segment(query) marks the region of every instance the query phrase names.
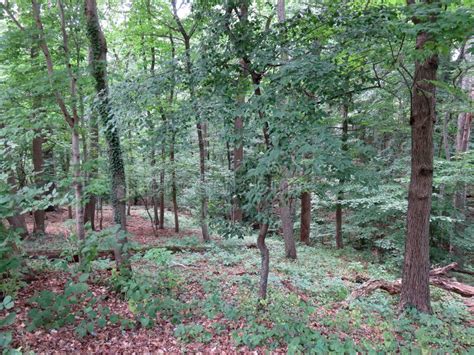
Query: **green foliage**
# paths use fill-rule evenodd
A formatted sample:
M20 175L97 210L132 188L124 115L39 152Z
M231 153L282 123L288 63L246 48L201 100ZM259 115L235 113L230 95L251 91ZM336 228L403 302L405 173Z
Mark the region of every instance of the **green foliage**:
M179 324L175 329L174 334L178 339L186 343L195 341L196 342L206 343L210 342L212 338L212 334L208 331L200 324Z

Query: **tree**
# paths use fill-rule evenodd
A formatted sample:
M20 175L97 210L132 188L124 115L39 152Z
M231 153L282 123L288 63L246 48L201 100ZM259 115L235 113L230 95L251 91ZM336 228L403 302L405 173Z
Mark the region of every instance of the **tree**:
M108 146L108 152L111 181L111 198L114 211L114 223L120 227L121 232L117 233L118 239L118 246L115 250L115 257L118 267L125 269L129 267L127 254L125 250L125 246L127 242L126 231L126 212L125 207L126 189L125 173L119 134L116 127L108 98L107 69L107 47L106 40L101 28L97 11L97 5L95 0L85 0L85 11L87 31L92 57L91 73L95 81L95 86L98 102L98 111L105 129L105 136Z
M436 53L429 53L427 47L436 39L424 28L418 32L416 40L416 50L423 59L416 59L412 91L410 120L411 134L411 175L408 196L407 225L400 308L413 307L423 312L431 312L429 281L430 258L429 253L429 235L433 174L433 129L436 118L436 108L435 97L436 89L434 83L438 66L438 57ZM420 18L413 18L415 24L420 24ZM431 22L437 21L434 16L430 18ZM408 1L409 5L413 6L414 1ZM429 2L425 2L428 6L432 6Z
M43 53L46 62L49 81L54 92L57 104L71 130L72 138L72 162L74 174L75 206L76 233L79 241L83 242L85 238L83 206L82 203L83 189L81 173L79 127L80 119L78 115L76 103L77 87L77 79L73 71L70 61L69 45L63 3L59 0L58 5L61 27L63 49L66 60L66 66L68 75L70 82L70 93L72 101L71 108L71 112L69 112L62 95L58 89L54 87L54 69L52 60L48 45L45 38L43 26L41 18L40 7L36 0L32 0L32 9L36 25L39 35L39 45Z

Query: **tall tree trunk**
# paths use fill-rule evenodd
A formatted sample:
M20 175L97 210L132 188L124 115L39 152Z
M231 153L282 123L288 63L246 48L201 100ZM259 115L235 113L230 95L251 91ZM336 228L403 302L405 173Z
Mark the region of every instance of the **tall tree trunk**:
M42 135L39 135L33 138L32 150L33 170L35 174L35 182L37 187L41 187L44 185L43 174L44 165L43 152L43 142L44 140ZM45 233L45 210L36 210L33 212L34 220L34 224L33 233Z
M156 158L155 154L156 154L155 150L153 147L152 154L151 164L152 172L152 192L153 214L153 222L155 226L159 226L160 222L159 214L158 209L158 185L155 174L156 164Z
M61 111L66 122L71 129L72 133L73 168L74 174L74 184L76 200L76 214L75 218L77 238L81 243L85 238L84 223L82 207L82 184L80 160L80 142L77 129L80 122L76 106L77 96L77 79L72 69L68 44L68 38L64 13L63 5L61 1L57 2L60 17L62 40L62 45L65 57L67 73L70 81L71 107L71 114L69 111L61 94L61 92L54 87L54 68L52 59L45 36L40 13L40 7L36 0L32 0L32 10L39 37L39 45L44 55L47 67L48 77L51 87L54 91L57 104ZM77 210L78 205L80 208L80 214Z
M198 138L199 155L200 165L200 198L201 202L200 219L201 228L203 239L206 242L210 241L207 218L208 212L208 200L206 184L206 163L205 163L207 155L206 150L206 127L202 117L197 117L196 127ZM192 75L192 67L191 56L190 41L193 34L193 30L187 32L182 23L178 15L176 4L176 0L171 0L173 17L174 17L177 27L183 38L185 48L186 68L186 72L188 75L188 86L189 88L191 101L193 101L195 97L194 92L194 85Z
M81 171L80 154L80 139L78 129L78 124L76 123L72 129L72 158L73 180L74 187L75 193L75 208L76 230L76 235L79 241L83 243L85 239L84 218L84 210L82 204L82 199L83 191Z
M300 240L302 243L309 244L310 240L311 216L311 194L308 190L301 193L301 211L300 234Z
M89 160L91 163L91 168L88 179L88 182L90 182L97 177L98 171L98 162L97 162L99 155L99 135L98 120L96 115L96 111L94 110L91 115L90 123L89 127L90 137L90 149ZM97 196L91 193L85 207L85 223L90 222L92 230L96 230L95 220L95 216L97 201Z
M171 176L171 188L174 218L174 229L176 233L179 233L179 217L178 212L177 193L176 178L175 155L176 131L174 119L174 115L171 115L171 131L170 154ZM171 47L171 58L174 63L176 51L174 41L172 35L169 36ZM174 86L175 82L174 71L173 73L173 82L172 89L170 95L170 105L174 104L173 103L174 97Z
M161 150L161 163L162 165L160 171L160 214L159 229L164 229L164 222L165 206L165 202L164 198L165 194L165 172L164 168L165 162L165 151L164 142L163 142Z
M342 249L344 245L343 241L342 228L342 206L341 202L343 201L344 197L343 188L344 182L344 178L339 178L339 187L340 189L337 194L336 213L336 245L337 249ZM342 134L341 138L342 142L342 150L343 152L347 151L347 143L346 143L348 136L348 107L345 103L342 110L343 117L342 130Z
M413 307L422 312L431 312L429 281L429 270L430 266L429 253L429 223L431 207L433 172L433 130L435 119L435 87L433 83L436 79L438 60L437 54L433 54L421 62L416 60L412 93L410 123L411 129L411 176L408 196L407 229L401 294L400 301L400 308ZM417 34L416 50L422 52L427 42L433 40L427 32L421 32Z
M280 216L282 224L283 235L285 244L285 256L290 259L296 259L297 255L293 229L293 218L292 207L293 199L288 196L289 192L288 181L285 177L280 184ZM285 170L284 174L288 174Z
M170 148L170 154L171 174L171 178L172 198L174 218L174 229L177 234L179 231L179 217L178 212L177 193L176 178L174 149L175 141L175 136L174 131L172 134Z
M92 55L92 75L95 80L95 86L99 102L98 109L105 131L105 136L108 146L108 154L112 184L111 199L114 212L114 220L115 224L120 226L122 233L118 232L118 246L115 251L115 256L118 267L125 269L130 269L130 265L128 261L128 256L124 248L127 242L126 231L126 211L125 207L126 193L126 188L124 164L118 131L112 124L114 120L110 107L108 96L107 73L107 49L106 40L101 28L97 12L97 7L96 0L85 0L85 12L87 24L87 34L90 44Z
M285 254L288 259L296 259L297 257L296 247L294 237L294 232L293 228L294 224L294 217L292 211L293 198L290 196L288 179L290 173L288 168L284 168L282 180L280 184L280 215L285 245ZM277 5L277 11L278 21L280 24L284 23L286 19L285 4L285 0L278 0ZM288 60L288 53L284 48L282 51L282 60L287 63ZM284 100L283 105L287 104L286 100Z
M32 154L33 170L35 174L35 183L38 188L44 185L43 171L44 167L43 150L43 145L44 139L40 131L33 139L32 144ZM45 233L45 210L36 210L33 212L34 222L33 233ZM32 102L32 119L36 122L37 111L40 107L41 103L41 99L38 95L34 95ZM39 54L37 45L33 45L30 52L30 57L32 61L35 61ZM38 40L37 36L34 36L34 40Z
M236 222L242 222L243 216L239 195L240 175L241 175L240 168L242 164L244 151L243 150L243 143L242 139L243 133L243 118L240 116L235 118L234 124L234 128L237 139L234 149L234 174L235 188L233 200L233 207L232 220ZM245 103L245 96L240 94L237 101L241 104Z

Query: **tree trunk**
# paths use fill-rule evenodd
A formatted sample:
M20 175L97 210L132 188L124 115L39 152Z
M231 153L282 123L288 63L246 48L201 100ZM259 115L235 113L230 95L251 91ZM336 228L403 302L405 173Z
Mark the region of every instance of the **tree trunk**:
M210 241L210 236L209 236L207 220L208 201L206 187L206 179L205 174L206 170L205 167L206 151L201 122L198 122L196 125L198 136L199 153L200 165L200 191L201 205L200 218L203 240L207 242Z
M422 62L416 61L412 93L410 123L411 129L411 176L408 196L407 231L400 303L400 308L413 307L422 312L431 312L429 284L429 270L430 266L429 253L429 224L431 205L433 173L433 128L435 120L435 87L433 83L436 79L436 75L438 64L438 58L435 53ZM428 41L432 40L426 32L420 32L417 36L416 49L421 52Z
M72 133L72 158L73 180L74 187L75 193L75 208L76 230L76 235L80 243L83 244L85 239L84 218L84 212L82 204L82 198L83 190L81 173L80 154L80 141L77 123L73 128Z
M171 178L172 198L174 218L174 229L177 234L179 231L179 218L178 213L177 194L176 179L175 164L174 147L175 135L173 131L172 135L171 139L172 139L170 146L170 154L171 174Z
M162 142L161 155L161 163L162 165L160 171L160 194L159 198L160 206L160 212L159 229L164 229L164 226L165 202L164 198L165 194L165 172L164 168L165 164L165 151L164 142Z
M128 261L128 256L124 248L127 242L126 231L126 212L125 207L126 189L124 164L118 131L112 124L114 122L113 113L111 112L108 97L107 72L107 51L106 40L101 28L97 12L97 7L96 0L85 0L85 12L87 24L87 34L90 44L92 56L92 75L95 80L95 87L99 100L98 109L105 131L105 136L108 146L108 155L110 167L110 173L112 180L111 200L114 212L114 221L116 225L119 225L122 231L118 233L118 247L115 252L117 265L119 268L130 269L130 265Z
M33 170L35 174L35 183L38 188L44 186L43 175L44 164L43 153L43 147L42 149L44 139L40 134L33 139L32 149L33 161ZM34 220L34 224L33 233L45 233L45 210L36 210L33 212Z
M43 145L44 139L40 132L36 132L39 134L33 138L32 145L32 154L33 170L35 174L34 180L37 187L41 187L44 183L43 174L44 163L43 154ZM33 233L45 233L45 210L37 210L33 212L34 222ZM37 95L33 97L32 104L32 119L36 122L36 111L40 108L41 102L41 98ZM30 56L31 60L34 62L38 56L38 49L37 45L33 45L31 49ZM34 39L38 39L35 35Z
M290 172L286 166L283 170L283 175L280 187L280 216L282 225L283 235L285 243L285 254L288 259L296 259L297 257L296 247L294 237L293 224L293 216L292 209L293 199L289 193L289 186L288 181ZM285 0L278 0L277 5L277 13L278 21L280 24L285 22L286 18L285 5ZM288 52L283 48L281 56L284 62L288 61ZM283 99L283 105L287 105L287 101Z
M336 249L342 249L344 245L343 243L342 226L342 206L341 202L344 198L343 187L345 182L343 176L339 180L339 187L340 189L337 194L336 213ZM341 138L342 142L342 151L346 152L348 148L347 146L348 130L348 105L344 104L342 108L343 119L342 126L342 134Z
M258 295L260 300L265 300L267 296L267 290L269 270L269 250L265 243L265 239L268 231L269 226L268 223L262 223L260 227L259 234L257 240L257 246L260 252L261 256L260 280L259 283L259 291Z
M295 242L294 237L293 227L292 200L288 195L289 193L288 181L285 177L280 184L280 216L282 224L283 235L285 244L285 254L286 258L293 259L297 259L297 254Z
M171 131L170 154L171 176L171 188L174 218L174 229L176 233L179 233L179 219L178 212L177 193L176 178L175 155L176 129L173 115L171 115ZM169 36L171 47L171 58L174 63L175 57L175 53L176 51L174 41L172 35ZM173 105L174 95L174 82L175 80L173 71L173 84L172 89L170 95L170 104Z
M240 176L240 168L242 164L244 151L243 150L243 143L242 139L243 133L243 118L239 116L235 118L234 124L234 128L236 136L238 137L234 148L234 182L235 188L233 200L233 207L232 220L236 222L242 222L243 216L242 210L240 204L239 192ZM239 94L238 101L241 104L245 102L245 96Z
M96 116L96 112L94 111L91 116L90 123L90 151L89 160L92 165L88 181L89 182L97 177L98 171L98 162L97 162L99 155L99 134L98 121ZM95 213L97 201L97 197L93 194L90 194L89 199L85 207L85 223L90 222L92 230L96 230L95 221Z
M309 244L310 240L311 216L311 194L308 190L301 193L301 212L300 235L300 240L302 243Z

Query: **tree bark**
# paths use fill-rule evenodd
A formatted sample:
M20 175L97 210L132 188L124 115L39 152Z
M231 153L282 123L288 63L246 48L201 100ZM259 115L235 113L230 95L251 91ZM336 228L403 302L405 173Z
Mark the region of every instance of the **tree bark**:
M415 64L414 80L412 90L410 122L411 130L411 175L408 196L407 229L400 303L400 308L413 307L422 312L431 312L429 281L429 270L430 266L429 251L429 224L432 195L433 167L433 128L435 120L435 87L433 83L436 79L438 60L437 54L433 54L421 62L417 60ZM421 32L417 34L416 50L421 53L424 49L427 42L433 40L427 32Z
M262 223L260 227L259 234L257 240L257 246L260 252L261 256L260 280L259 283L259 291L258 295L260 300L265 300L267 296L267 292L269 269L269 250L266 245L265 240L269 227L268 223Z
M342 249L344 245L343 241L342 228L342 206L341 202L344 198L343 188L345 181L342 176L339 180L339 190L337 194L336 213L336 249ZM347 144L348 132L348 105L344 104L342 108L343 121L342 124L342 134L341 138L342 142L342 151L345 152L348 150Z
M36 187L40 188L44 185L43 174L44 165L43 152L43 147L42 149L44 139L42 135L39 135L33 138L32 146L32 150L33 170L35 174L35 181ZM34 222L33 233L45 233L45 210L35 210L33 213L34 218Z
M115 224L120 226L121 232L117 234L118 242L118 246L115 251L117 267L124 269L131 269L124 246L127 242L126 231L126 210L125 206L126 194L126 188L124 164L118 131L113 125L113 114L111 111L108 96L107 71L107 49L106 40L101 28L97 12L97 7L96 0L85 0L85 13L87 25L87 34L90 44L92 56L92 66L91 64L92 75L95 80L95 88L99 99L98 110L104 127L105 136L108 146L108 155L110 167L110 173L112 180L111 200L114 212L114 220Z
M88 181L89 182L97 177L98 171L97 161L99 156L99 134L98 121L96 115L96 111L94 110L91 115L89 130L90 132L90 149L89 160L92 164L91 169L89 176ZM97 202L97 196L91 193L85 207L85 223L90 222L92 230L96 230L95 219L95 214Z
M159 198L160 206L160 212L159 229L164 229L164 222L165 216L164 218L165 210L165 197L164 199L165 193L165 168L164 170L165 162L165 142L162 142L161 153L161 165L162 163L160 170L160 194ZM166 126L165 118L164 120L163 119L164 123Z
M293 230L293 221L292 206L293 200L288 196L289 192L288 181L285 177L280 184L280 217L282 224L282 228L285 245L285 257L293 260L297 258L297 254Z
M300 241L308 245L310 241L311 216L311 194L308 190L301 193L301 211L300 234Z

